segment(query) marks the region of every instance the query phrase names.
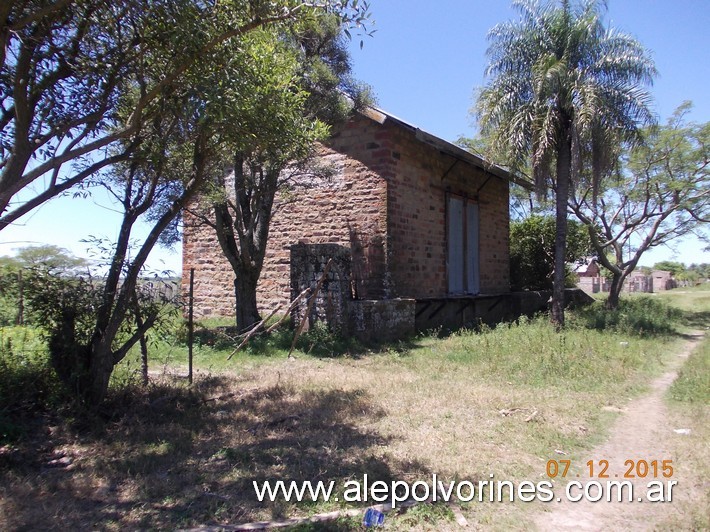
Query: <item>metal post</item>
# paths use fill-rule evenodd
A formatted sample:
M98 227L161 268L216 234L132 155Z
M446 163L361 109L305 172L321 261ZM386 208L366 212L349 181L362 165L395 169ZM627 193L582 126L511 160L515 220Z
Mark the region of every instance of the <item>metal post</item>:
M191 268L190 273L189 295L189 299L188 303L189 307L188 320L188 380L191 385L193 381L193 353L194 331L193 313L194 301L194 268Z

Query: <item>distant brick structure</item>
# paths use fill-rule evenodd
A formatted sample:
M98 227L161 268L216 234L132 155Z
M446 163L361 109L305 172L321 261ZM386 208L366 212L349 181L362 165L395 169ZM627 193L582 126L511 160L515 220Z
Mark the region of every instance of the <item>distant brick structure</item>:
M672 289L677 287L677 283L669 271L655 270L650 275L640 271L636 271L627 276L624 282L622 291L629 293L653 293ZM610 281L603 275L600 267L596 259L593 258L581 264L577 264L574 270L577 275L577 287L589 294L593 294L601 292L609 292L610 288Z
M588 294L594 294L604 290L605 280L600 273L600 268L595 258L585 258L582 262L578 263L573 266L573 270L577 277L577 282L576 286Z
M659 292L673 289L677 287L677 282L673 277L673 273L669 271L659 270L654 270L651 275L652 281L653 291Z
M334 176L305 189L295 189L277 199L265 262L260 279L258 301L262 312L287 303L292 297L290 255L294 244L335 244L349 249L351 257L351 294L357 300L377 300L401 298L421 299L509 293L509 174L498 167L490 167L474 155L380 111L369 110L354 115L351 120L335 131L321 151L321 160L335 168ZM233 274L211 228L195 225L188 215L183 238L183 290L187 288L190 268L195 268L195 316L234 316Z

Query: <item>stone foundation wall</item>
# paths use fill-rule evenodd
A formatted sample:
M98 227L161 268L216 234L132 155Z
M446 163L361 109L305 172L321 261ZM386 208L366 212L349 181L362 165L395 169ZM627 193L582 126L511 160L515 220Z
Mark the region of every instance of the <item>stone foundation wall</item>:
M291 282L292 298L295 298L307 288L315 289L321 279L325 279L309 312L309 298L304 298L292 314L293 323L297 325L305 319L304 330L307 330L319 321L326 323L331 331L356 338L367 343L397 340L414 334L415 318L415 299L389 299L371 300L353 299L354 292L351 277L351 258L349 249L333 244L317 244L313 245L299 244L291 247ZM324 273L329 262L331 267Z
M354 300L349 303L349 333L361 341L368 343L398 340L412 336L415 332L415 317L416 299L390 299L388 300Z

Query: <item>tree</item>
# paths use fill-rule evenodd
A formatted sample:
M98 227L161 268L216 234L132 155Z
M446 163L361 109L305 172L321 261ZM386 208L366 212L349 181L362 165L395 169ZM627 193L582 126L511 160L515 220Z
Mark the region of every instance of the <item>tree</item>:
M139 19L140 53L116 93L112 120L95 134L113 147L107 153L121 156L111 161L108 172L92 177L91 183L109 189L124 211L116 242L109 246L105 278L97 290L58 283L48 285L48 290L65 294L61 305L45 306L50 339L49 351L59 375L71 391L87 405L97 405L104 399L113 369L159 317L159 308L138 312L136 283L151 250L159 240L173 236L177 217L204 184L222 174L232 148L251 145L263 130L289 132L299 106L308 98L294 69L281 70L278 63L299 64L286 53L281 54L279 40L287 28L334 15L347 24L359 25L367 5L358 1L296 2L292 0L204 3L185 0L150 4L150 13ZM151 222L149 235L136 245L132 244L132 230L140 218ZM59 164L53 155L46 164Z
M555 264L551 318L558 328L564 326L564 284L567 231L567 205L572 181L579 177L583 153L592 153L594 179L598 180L608 171L614 159L610 152L617 141L636 138L639 125L652 120L648 105L650 98L643 85L650 82L656 70L643 47L632 38L604 25L602 20L603 2L599 0L586 0L574 5L568 1L540 4L532 0L520 0L513 3L522 16L519 21L500 24L491 30L487 75L492 78L480 92L475 109L484 135L490 135L495 153L503 153L514 170L529 162L537 187L541 193L549 183L555 192L556 231Z
M706 263L696 264L694 263L689 266L689 271L696 273L699 281L706 282L710 277L710 264Z
M257 306L257 287L266 251L275 197L279 190L295 186L299 178L329 170L319 167L314 160L317 143L328 135L328 125L344 119L354 106L360 106L368 93L351 79L349 59L343 38L343 25L337 17L326 17L316 22L309 20L272 40L277 46L268 51L269 60L264 62L260 76L278 77L273 93L267 94L252 106L261 125L246 142L243 138L234 139L226 146L227 154L214 154L225 159L222 166L229 171L216 176L200 204L192 213L199 223L210 225L215 232L223 252L234 272L234 284L237 327L243 332L261 320ZM297 86L286 92L280 88L294 79Z
M654 270L668 271L672 273L676 277L687 271L684 263L672 261L661 261L654 264L653 269Z
M319 0L308 2L294 0L199 2L192 0L156 0L149 2L138 0L28 0L20 2L3 2L0 8L0 230L48 200L78 185L97 172L127 158L141 129L162 111L160 102L164 95L185 90L189 83L191 69L203 61L216 59L214 52L222 43L239 38L258 28L281 24L287 25L319 13L333 13L356 26L362 26L368 15L368 2L345 0ZM156 49L171 51L157 58Z
M578 188L570 201L570 209L587 227L600 263L611 272L612 278L607 307L617 308L624 280L634 271L644 253L654 247L671 244L675 239L694 234L707 242L710 238L706 225L710 218L710 179L707 171L710 160L710 123L688 125L684 118L690 104L686 102L678 108L665 126L647 129L642 145L627 149L618 175L605 178L596 190L590 185Z
M511 286L512 290L549 290L552 286L552 279L554 271L555 235L556 226L554 217L548 216L532 215L524 219L511 222L510 234ZM586 226L581 223L570 220L565 260L567 264L574 263L590 254L591 244L587 233ZM569 269L565 269L568 281L565 285L574 286L575 282L571 282Z

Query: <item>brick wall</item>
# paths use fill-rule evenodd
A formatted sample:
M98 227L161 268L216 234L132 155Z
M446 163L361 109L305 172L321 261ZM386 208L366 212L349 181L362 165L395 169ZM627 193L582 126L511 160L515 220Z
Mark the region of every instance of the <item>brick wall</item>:
M235 316L235 298L233 285L234 277L231 267L223 254L215 233L212 228L199 224L194 217L187 212L184 217L182 269L182 293L187 295L189 288L190 269L195 268L194 301L195 317L226 316ZM198 207L194 202L190 208L194 209Z
M278 196L271 225L266 256L259 283L258 300L260 310L268 311L290 301L290 247L297 243L312 244L330 243L342 245L350 249L352 254L352 272L356 297L377 299L386 295L384 278L386 250L386 181L367 165L372 163L372 152L378 150L369 142L373 131L350 124L335 135L332 142L333 146L351 153L350 157L329 147L322 147L321 154L322 162L334 172L330 178L307 178L292 189ZM211 228L197 225L192 217L186 216L183 240L183 293L187 292L190 268L195 267L195 313L197 317L234 315L233 275L231 267L222 254L218 241Z

